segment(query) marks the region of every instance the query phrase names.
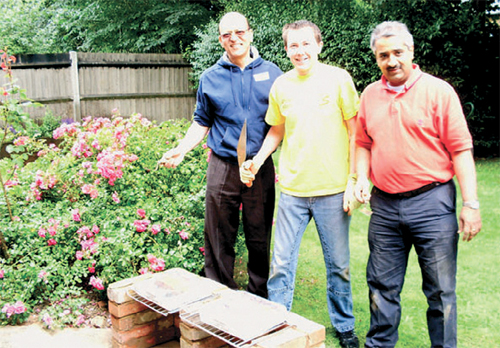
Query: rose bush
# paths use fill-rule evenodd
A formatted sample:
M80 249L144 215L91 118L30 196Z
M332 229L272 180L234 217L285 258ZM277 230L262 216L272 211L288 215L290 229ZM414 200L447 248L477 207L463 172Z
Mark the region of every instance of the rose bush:
M206 168L210 150L201 145L188 154L177 169L156 168L156 164L166 150L176 145L190 124L185 121L170 121L157 125L138 114L126 118L117 113L111 118L87 118L81 123L63 124L53 132L53 137L62 141L58 147L28 138L16 139L14 146L29 146L39 155L36 160L23 166L11 167L16 156L0 160L0 170L6 182L5 187L14 218L10 219L5 197L0 198L1 226L10 258L0 258L0 308L5 308L0 315L0 324L22 322L39 304L52 305L80 297L87 291L97 292L104 299L106 286L110 283L142 273L155 272L174 267L180 267L199 274L203 266L203 229ZM57 327L57 321L77 326L84 322L79 305L46 307L51 309L40 314L42 321L49 327Z

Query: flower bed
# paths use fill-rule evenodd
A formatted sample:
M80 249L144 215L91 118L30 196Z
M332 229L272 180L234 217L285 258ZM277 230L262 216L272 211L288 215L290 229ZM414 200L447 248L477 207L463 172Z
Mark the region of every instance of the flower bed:
M12 157L0 160L0 167L7 195L0 198L1 230L5 239L8 253L0 259L0 324L15 323L24 321L33 309L41 304L68 303L57 311L53 306L39 314L46 326L69 325L79 326L85 321L81 314L83 292L94 291L104 297L107 284L142 273L155 272L174 267L180 267L199 274L203 266L203 230L205 175L209 150L204 146L199 146L188 154L179 168L174 170L162 168L156 170L156 163L167 149L175 145L190 125L184 121L170 121L157 126L137 113L126 119L117 114L111 118L86 118L82 123L64 124L54 131L53 137L61 142L59 146L49 145L27 137L13 142L19 147ZM15 154L28 151L37 154L37 160L20 167Z

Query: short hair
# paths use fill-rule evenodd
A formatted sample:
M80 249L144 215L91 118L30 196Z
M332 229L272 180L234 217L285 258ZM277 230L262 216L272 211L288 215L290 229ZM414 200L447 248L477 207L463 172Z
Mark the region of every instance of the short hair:
M375 45L377 40L384 37L389 37L401 35L404 39L404 43L409 49L414 45L413 38L406 25L403 23L395 21L386 21L377 25L372 32L371 36L370 45L373 52L375 53L376 48Z
M283 40L286 48L287 44L287 36L289 31L292 30L297 30L308 27L313 29L314 35L317 42L319 44L322 40L321 32L318 26L312 22L307 20L300 20L295 22L287 24L283 27L282 34Z
M220 19L218 27L219 29L219 34L220 32L220 25L224 19L225 20L227 17L236 16L234 17L239 17L243 18L246 22L247 26L247 30L250 29L250 26L247 18L242 14L238 12L229 12L225 14L224 15L221 19Z

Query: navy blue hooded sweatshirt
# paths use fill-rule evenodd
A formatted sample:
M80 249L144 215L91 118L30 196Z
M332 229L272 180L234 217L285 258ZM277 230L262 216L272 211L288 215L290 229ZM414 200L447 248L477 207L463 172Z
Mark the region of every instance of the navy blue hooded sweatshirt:
M213 66L205 71L200 77L194 121L200 125L210 128L207 144L212 151L227 162L237 163L237 154L236 149L241 130L246 118L247 121L247 158L251 158L257 154L270 127L265 123L265 117L268 106L269 91L276 78L282 74L281 70L274 64L261 58L255 48L251 47L254 60L243 69L233 64L224 56Z

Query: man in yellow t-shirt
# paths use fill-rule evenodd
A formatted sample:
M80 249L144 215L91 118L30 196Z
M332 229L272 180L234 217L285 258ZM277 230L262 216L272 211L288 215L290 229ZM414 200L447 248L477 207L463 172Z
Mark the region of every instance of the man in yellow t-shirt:
M281 194L276 222L274 250L268 287L269 300L285 305L289 311L292 305L296 271L301 238L310 220L314 218L322 246L327 272L327 301L330 318L342 347L355 348L360 346L354 330L355 320L352 311L352 300L349 269L349 225L355 199L352 193L355 179L353 154L354 150L355 119L360 101L350 76L345 70L317 62L323 45L319 28L313 23L303 20L284 26L283 33L285 47L294 69L277 78L270 91L269 106L265 121L272 126L260 150L253 159L245 162L240 169L241 180L245 183L252 183L261 165L283 140L279 163Z

